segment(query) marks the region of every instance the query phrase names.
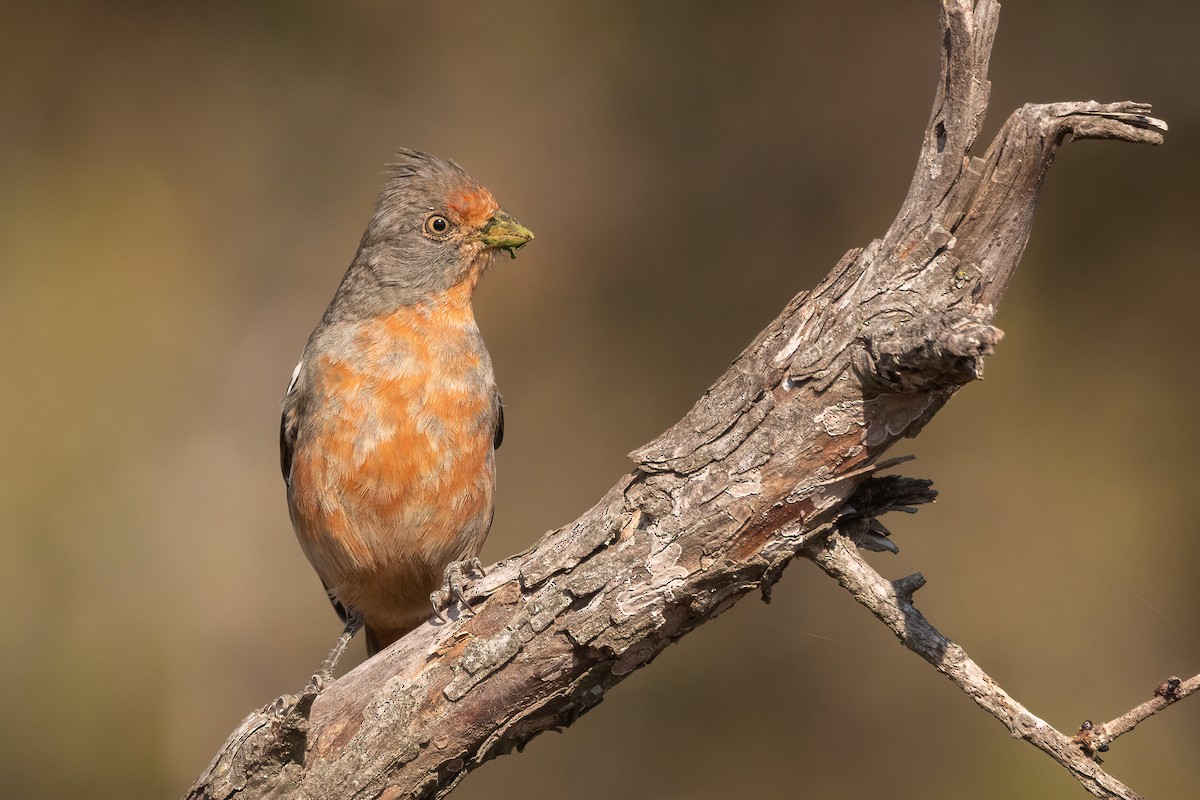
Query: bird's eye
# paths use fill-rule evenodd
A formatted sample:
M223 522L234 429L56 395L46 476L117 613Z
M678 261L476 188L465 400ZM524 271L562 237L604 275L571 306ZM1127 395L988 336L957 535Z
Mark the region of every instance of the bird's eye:
M436 239L441 239L448 235L451 230L452 226L451 222L444 216L440 214L433 214L426 218L424 225L424 232L429 236Z

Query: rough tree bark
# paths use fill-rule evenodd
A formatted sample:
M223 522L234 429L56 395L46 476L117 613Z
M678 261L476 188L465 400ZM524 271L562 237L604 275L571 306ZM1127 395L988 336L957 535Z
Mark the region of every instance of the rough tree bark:
M1143 104L1082 102L1024 106L1012 113L982 158L969 155L988 101L987 66L1000 6L990 0L941 0L941 75L918 163L906 200L885 237L846 254L819 286L794 298L677 425L631 455L635 465L594 507L529 550L493 566L471 589L475 614L423 627L317 694L289 695L248 716L190 791L193 798L291 796L315 798L442 797L471 769L549 729L563 728L599 702L607 690L689 631L718 615L754 589L765 593L796 555L810 556L902 636L926 636L927 657L949 676L966 662L954 644L915 627L910 598L921 578L888 584L858 559L856 546L889 547L877 515L925 501L932 495L924 481L878 477L881 456L899 438L915 435L962 384L981 376L982 361L1002 335L990 323L1028 240L1041 182L1060 145L1082 137L1159 144L1166 127ZM1099 778L1088 789L1101 796L1137 796ZM1095 764L1077 741L1068 756L1086 773Z

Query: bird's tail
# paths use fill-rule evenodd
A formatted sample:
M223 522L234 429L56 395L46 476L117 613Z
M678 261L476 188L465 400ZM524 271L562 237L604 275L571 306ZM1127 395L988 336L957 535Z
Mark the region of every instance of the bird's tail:
M383 629L366 626L364 630L367 656L372 657L402 637L410 629Z

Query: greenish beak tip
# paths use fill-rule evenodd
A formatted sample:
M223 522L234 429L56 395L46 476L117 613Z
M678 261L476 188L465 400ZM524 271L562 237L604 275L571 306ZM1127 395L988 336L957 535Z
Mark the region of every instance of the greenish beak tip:
M517 250L535 238L533 233L510 215L504 212L497 212L480 231L481 241L489 248L507 251L511 257L515 259Z

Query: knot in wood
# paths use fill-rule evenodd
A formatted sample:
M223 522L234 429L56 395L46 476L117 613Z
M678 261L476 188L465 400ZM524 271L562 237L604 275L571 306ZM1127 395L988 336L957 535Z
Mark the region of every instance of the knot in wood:
M1003 332L976 314L953 309L916 318L860 337L861 348L855 353L853 363L866 388L874 389L878 393L921 393L954 388L983 377L983 358L993 352L995 345L1003 338ZM990 317L990 309L980 310Z

